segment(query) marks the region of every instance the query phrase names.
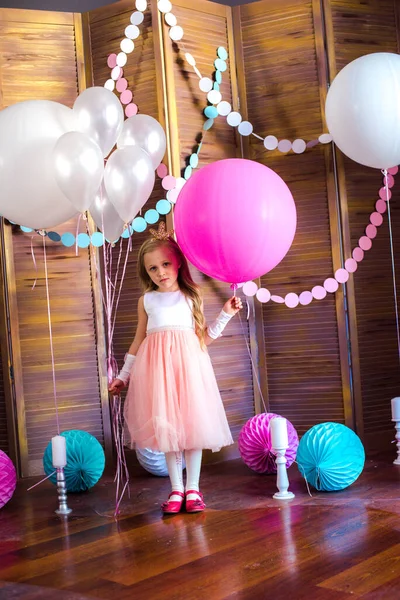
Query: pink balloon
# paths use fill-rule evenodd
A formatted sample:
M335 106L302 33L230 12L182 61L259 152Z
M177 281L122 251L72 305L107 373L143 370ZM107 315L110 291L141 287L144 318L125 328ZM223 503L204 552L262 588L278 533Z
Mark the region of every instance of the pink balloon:
M237 283L257 278L273 269L284 257L290 248L295 234L296 226L296 210L293 198L287 185L274 171L259 163L244 159L226 159L209 164L193 174L181 191L175 209L175 229L179 245L190 262L207 275L225 282Z

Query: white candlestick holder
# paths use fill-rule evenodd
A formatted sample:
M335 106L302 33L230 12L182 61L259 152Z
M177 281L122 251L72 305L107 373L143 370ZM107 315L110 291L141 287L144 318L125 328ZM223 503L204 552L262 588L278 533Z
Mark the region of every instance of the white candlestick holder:
M287 461L285 456L286 448L282 449L273 449L274 454L276 455L277 475L277 487L279 491L274 494L273 499L286 500L292 499L296 496L292 492L288 491L289 486L289 482L288 478L286 465Z
M395 437L396 441L397 449L397 457L393 462L393 464L398 465L400 465L400 419L399 421L395 421L395 425L396 433Z
M57 488L59 504L59 508L55 512L59 515L69 515L73 510L69 508L67 504L67 490L65 480L64 467L57 467L56 472Z

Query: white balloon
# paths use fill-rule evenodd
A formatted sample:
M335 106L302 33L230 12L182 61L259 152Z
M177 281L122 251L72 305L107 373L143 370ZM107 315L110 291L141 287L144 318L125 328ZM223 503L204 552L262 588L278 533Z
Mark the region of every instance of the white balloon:
M35 100L18 103L0 111L0 214L19 224L38 229L53 227L67 221L76 214L76 210L58 187L52 170L52 154L58 138L67 132L76 129L76 123L73 111L69 108L56 102Z
M61 190L77 210L84 212L90 205L102 181L104 170L104 160L100 148L86 135L80 132L68 132L60 137L55 146L53 156L53 166L55 178Z
M400 58L399 54L383 53L374 53L359 58L346 65L335 78L328 92L325 109L328 128L333 140L344 154L360 164L381 169L386 169L400 164Z
M87 89L80 94L74 103L73 110L77 119L77 129L83 133L87 134L101 149L104 157L108 155L115 144L122 128L124 117L123 109L119 100L115 94L106 88L96 86Z
M117 142L117 147L120 149L130 146L137 146L143 149L151 158L154 169L158 167L165 153L166 147L166 138L164 130L158 121L152 117L144 114L137 114L126 119L123 125L122 130Z
M155 176L154 167L148 154L143 150L137 146L129 146L115 151L114 151L107 162L104 175L104 181L107 194L114 207L125 223L131 221L146 202L150 195L154 186Z
M124 223L111 203L109 199L103 182L90 206L89 210L97 226L103 233L106 239L112 242L116 241L121 235L124 229Z

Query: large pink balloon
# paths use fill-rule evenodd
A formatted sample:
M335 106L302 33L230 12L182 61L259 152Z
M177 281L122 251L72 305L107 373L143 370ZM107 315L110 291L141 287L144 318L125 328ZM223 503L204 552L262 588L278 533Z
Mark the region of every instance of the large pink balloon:
M216 279L231 283L237 283L256 278L270 271L284 258L292 243L296 228L296 208L291 192L283 180L273 171L260 163L243 159L226 159L209 164L195 173L184 186L179 195L174 214L174 222L178 243L189 261L206 274Z

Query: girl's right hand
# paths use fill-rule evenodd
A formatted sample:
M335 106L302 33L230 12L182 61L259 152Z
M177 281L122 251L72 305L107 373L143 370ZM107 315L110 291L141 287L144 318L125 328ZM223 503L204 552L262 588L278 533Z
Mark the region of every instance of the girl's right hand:
M124 388L125 386L124 382L120 379L116 378L112 382L109 387L109 392L114 395L119 395Z

